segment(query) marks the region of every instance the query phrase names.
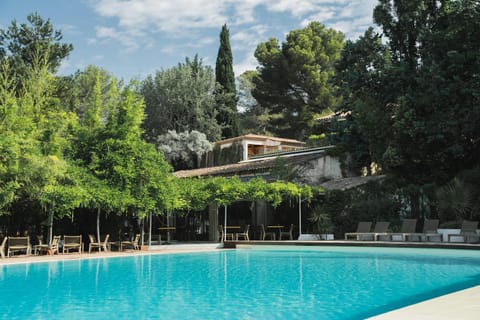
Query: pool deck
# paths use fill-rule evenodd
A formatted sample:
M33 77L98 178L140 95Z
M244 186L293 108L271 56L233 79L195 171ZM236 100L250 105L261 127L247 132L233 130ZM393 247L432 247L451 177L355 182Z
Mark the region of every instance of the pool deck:
M480 286L476 286L471 288L463 290L450 294L439 297L382 314L368 319L371 320L403 320L407 319L414 320L451 320L455 319L468 320L476 320L480 319Z
M453 319L474 320L480 319L480 285L412 305L369 318L371 320L395 320L399 319L420 320L449 320ZM192 243L190 244L175 244L151 246L148 250L116 252L116 251L97 253L75 253L67 254L35 256L22 256L0 259L0 266L17 264L87 259L95 259L109 257L120 257L163 254L207 252L217 250L222 247L217 243ZM226 248L235 248L236 244L260 245L284 245L359 246L408 247L460 249L469 249L480 250L480 245L455 243L417 243L413 244L382 242L348 241L240 241L226 243Z

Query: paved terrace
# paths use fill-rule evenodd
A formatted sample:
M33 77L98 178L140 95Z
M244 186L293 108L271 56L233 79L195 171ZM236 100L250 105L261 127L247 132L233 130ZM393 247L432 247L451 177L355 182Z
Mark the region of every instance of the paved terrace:
M369 320L450 320L454 319L469 320L480 320L480 285L467 289L412 305L370 318ZM108 257L120 257L140 255L167 254L199 252L206 252L223 248L219 243L195 243L193 244L176 244L152 246L147 250L137 251L90 253L75 253L51 256L22 256L0 259L0 266L17 264L86 259L94 259ZM235 248L237 244L248 245L287 245L338 246L406 247L425 248L469 249L480 250L480 244L446 243L415 243L371 241L247 241L231 241L224 245L229 248Z

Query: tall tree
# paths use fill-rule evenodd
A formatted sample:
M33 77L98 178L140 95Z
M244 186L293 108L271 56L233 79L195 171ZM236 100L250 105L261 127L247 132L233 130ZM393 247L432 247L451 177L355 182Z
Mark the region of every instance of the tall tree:
M220 45L217 56L215 71L216 81L219 86L216 91L217 109L217 121L222 125L222 138L228 138L238 136L240 131L238 118L237 103L238 100L236 91L235 78L233 67L233 59L229 36L229 30L225 23L222 27L220 35Z
M328 29L320 23L312 22L306 28L292 31L288 34L285 42L280 45L277 39L272 39L257 46L255 55L260 65L258 69L258 76L253 79L254 85L253 96L263 108L267 109L272 118L269 130L277 135L303 139L311 134L317 118L323 111L336 106L336 100L333 94L333 88L330 80L334 73L334 64L339 57L343 44L344 35L340 32L333 29Z
M344 81L341 85L346 109L351 111L361 136L367 143L373 160L378 162L383 170L394 178L410 201L411 216L420 216L424 194L429 196L428 204L432 202L431 184L441 185L450 180L462 170L474 167L480 160L480 133L478 123L480 119L480 84L478 77L480 66L480 40L476 33L480 26L480 2L472 0L431 0L417 1L381 0L374 12L374 18L387 38L387 56L381 42L370 36L361 38L354 44L346 45L338 75Z
M393 135L383 156L384 166L397 175L421 185L429 182L444 183L452 178L462 169L471 167L478 159L480 133L477 126L472 125L480 120L478 75L480 66L478 55L480 51L480 40L474 35L479 26L480 16L480 2L471 0L459 1L382 1L375 11L375 19L389 36L389 44L393 59L390 73L395 80L395 87L389 86L390 102L393 106ZM410 26L407 33L406 26Z
M19 75L19 79L26 76L27 69L33 67L36 61L43 61L48 67L48 71L55 72L61 64L63 60L67 57L73 49L73 44L62 43L63 36L60 30L54 30L53 26L49 19L45 20L37 13L32 13L27 16L28 23L18 24L16 20L13 20L10 26L6 30L0 29L0 59L7 59L11 61L12 71ZM21 86L21 80L17 85Z
M201 59L196 56L193 60L187 58L185 63L181 63L177 66L166 70L157 71L155 75L147 77L141 84L140 91L144 98L146 118L143 124L147 141L155 142L158 135L164 134L171 130L179 132L196 130L205 134L210 141L215 141L221 138L221 129L216 120L215 99L214 93L215 89L215 82L213 70L208 66L204 66Z
M373 28L369 28L357 41L348 40L345 45L341 57L336 65L336 74L334 78L338 87L337 93L342 98L337 110L347 114L346 121L333 122L337 127L332 128L335 133L331 137L336 145L348 150L352 156L351 170L357 171L370 167L370 162L382 163L382 158L386 148L392 136L392 109L388 104L390 97L385 87L391 82L387 75L391 64L390 52L387 45L383 44L380 35L376 33Z
M239 85L239 101L238 106L241 111L239 114L239 119L241 126L243 132L264 135L269 135L267 128L271 117L270 116L267 109L258 104L258 102L253 98L252 93L254 86L253 80L257 73L256 71L250 70L245 72L238 77Z

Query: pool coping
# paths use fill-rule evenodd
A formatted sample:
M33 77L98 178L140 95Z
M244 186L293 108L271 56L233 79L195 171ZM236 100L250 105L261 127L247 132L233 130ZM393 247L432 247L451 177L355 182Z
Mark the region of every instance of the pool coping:
M225 248L234 249L237 244L242 245L242 244L255 245L282 245L305 246L339 246L362 247L387 247L410 248L448 249L479 250L480 250L480 244L455 242L414 242L392 241L366 241L344 240L315 240L311 241L289 240L279 240L275 241L271 240L257 240L249 241L242 240L238 241L227 241L223 244Z

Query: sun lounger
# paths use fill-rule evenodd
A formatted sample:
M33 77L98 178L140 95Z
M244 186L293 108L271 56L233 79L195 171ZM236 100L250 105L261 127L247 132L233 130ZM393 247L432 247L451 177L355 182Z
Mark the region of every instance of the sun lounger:
M423 230L421 233L410 233L405 235L406 242L407 241L416 241L413 239L417 238L420 241L431 241L432 238L438 238L441 243L442 239L442 234L438 232L439 219L426 219L424 223Z
M362 221L358 223L356 232L346 233L345 234L345 240L349 240L349 237L353 237L357 240L361 240L363 234L364 236L366 233L369 237L372 224L372 222L371 222Z
M71 249L72 250L77 250L79 254L80 253L82 252L82 239L81 235L75 236L64 235L63 247L62 252L65 253L69 253Z
M476 232L478 225L478 221L475 221L463 220L461 228L460 234L449 234L448 237L448 242L451 242L451 238L454 237L461 237L463 238L463 242L478 242L480 238L480 235Z
M373 232L356 233L360 236L359 238L360 240L364 240L377 241L378 240L380 236L388 236L388 235L387 231L390 223L389 222L379 221L380 222L376 222Z
M23 252L27 255L31 254L31 248L30 241L28 236L24 237L9 237L8 240L8 252L7 254L9 258L12 253L19 252Z
M416 227L417 219L405 219L402 221L402 225L400 231L401 232L393 233L388 233L389 239L391 242L395 236L399 236L401 237L401 241L405 241L406 239L406 235L410 234L415 233L416 229Z

